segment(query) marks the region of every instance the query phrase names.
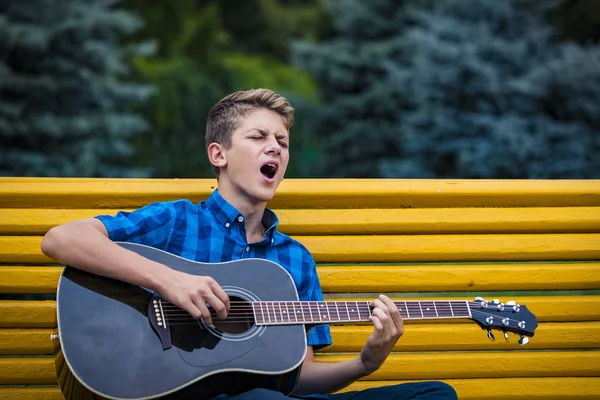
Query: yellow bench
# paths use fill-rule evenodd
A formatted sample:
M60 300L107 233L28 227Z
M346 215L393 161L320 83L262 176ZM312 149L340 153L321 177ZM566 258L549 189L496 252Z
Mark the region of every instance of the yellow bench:
M347 389L423 379L443 380L453 385L462 399L559 399L600 398L600 264L600 181L394 180L284 180L275 199L268 205L280 215L281 230L304 243L316 258L326 299L369 299L379 293L391 293L394 299L472 299L480 294L487 299L513 300L526 305L537 317L540 324L529 344L521 347L512 333L507 344L499 332L494 343L488 340L484 331L468 320L434 323L407 321L405 333L382 369ZM0 191L0 399L61 399L54 360L60 345L49 336L57 331L54 295L61 268L40 252L40 241L50 227L77 219L139 207L154 201L186 198L201 202L216 186L213 180L1 178ZM333 344L317 355L321 361L335 361L353 357L365 342L371 326L332 326Z

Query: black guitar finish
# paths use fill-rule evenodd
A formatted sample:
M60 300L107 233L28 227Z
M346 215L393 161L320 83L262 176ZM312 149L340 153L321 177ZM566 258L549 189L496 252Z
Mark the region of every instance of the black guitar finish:
M59 380L66 399L89 397L97 397L88 391L83 397L81 384L95 394L108 398L142 399L166 396L176 398L208 398L222 392L236 393L256 387L266 387L288 393L292 391L306 351L306 325L259 326L252 323L204 326L183 313L167 321L171 343L158 333L161 328L151 324L148 313L158 309L153 307L153 293L147 289L95 275L67 266L63 272L58 285L57 298L58 326L62 350L67 368L60 362ZM218 264L208 264L190 261L156 249L131 243L118 243L123 247L177 270L192 274L212 276L230 296L238 301L298 301L298 296L292 278L281 266L266 260L250 259ZM161 303L163 310L170 306ZM78 382L73 381L71 373L76 377Z

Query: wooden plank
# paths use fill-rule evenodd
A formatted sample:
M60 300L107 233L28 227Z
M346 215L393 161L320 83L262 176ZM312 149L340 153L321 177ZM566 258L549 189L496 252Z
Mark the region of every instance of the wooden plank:
M514 400L583 400L600 399L600 378L592 378L565 377L567 378L513 378L463 379L450 379L442 381L450 385L455 389L460 400L503 400L507 399ZM341 392L360 390L387 385L393 385L409 382L405 381L393 380L395 381L358 381L345 388Z
M404 334L396 344L393 351L404 351L413 352L422 351L513 350L517 349L528 350L588 349L595 349L600 348L600 322L551 323L541 323L527 345L521 347L517 344L518 336L509 334L509 343L505 341L501 331L494 332L496 339L493 343L488 339L486 333L477 324L449 323L440 323L427 324L406 324ZM372 326L354 326L344 325L331 327L333 344L323 349L320 353L349 352L360 352L373 330Z
M282 182L274 199L268 205L273 208L409 208L436 207L561 207L582 206L587 207L600 205L600 180L435 180L371 179L287 179ZM0 178L2 193L0 197L0 208L136 208L154 201L164 201L185 198L197 202L209 196L216 186L216 179L185 179L31 178L8 178Z
M0 400L65 400L58 386L54 387L22 387L4 388L0 387Z
M52 300L44 300L40 301L34 300L25 300L21 301L15 300L0 300L0 327L5 328L53 328L57 326L56 311L56 302Z
M516 264L432 265L407 265L385 266L370 265L334 266L317 266L323 291L332 293L369 292L383 292L387 293L420 291L425 292L473 291L530 290L573 290L600 289L600 263L574 263L544 264L514 263ZM55 293L63 267L35 266L0 266L0 293Z
M461 378L487 378L491 376L500 378L543 377L600 377L600 352L592 351L513 351L507 352L422 353L418 354L411 353L391 354L380 369L363 379L370 380L450 379ZM347 361L357 356L353 355L319 355L314 358L320 362L336 362Z
M56 293L58 281L61 273L64 267L33 266L0 266L0 293Z
M498 378L547 377L600 377L600 372L597 367L600 363L600 352L586 351L568 351L558 352L534 351L532 352L482 352L452 353L392 354L378 371L365 378L365 380L449 379L462 378L486 378L493 375ZM25 358L0 358L0 384L9 385L34 384L55 384L57 380L54 358ZM319 355L314 358L321 362L332 362L347 361L356 355Z
M522 349L515 344L518 337L511 334L509 343L505 341L499 331L496 335L496 342L489 341L486 335L477 325L470 323L441 323L434 324L408 324L403 336L394 347L394 351L434 351L501 350ZM592 349L600 347L600 322L577 322L568 324L562 323L541 323L530 343L521 348L526 350L555 349ZM58 331L55 329L0 329L0 355L52 355L59 349L59 341L49 339L50 335ZM347 326L332 326L333 345L323 348L323 353L360 351L373 329L369 326Z
M552 261L575 260L600 260L600 234L547 234L541 235L525 234L503 235L491 234L489 235L417 235L395 236L306 236L295 237L308 248L317 262L353 262L470 262L501 261Z
M508 398L512 400L585 400L600 399L600 378L585 378L569 377L567 378L515 378L463 379L450 379L441 381L448 383L457 391L458 397L462 400L502 400ZM19 387L17 388L0 388L0 400L63 400L59 387ZM339 392L360 390L387 385L392 385L416 381L358 381Z
M529 207L527 208L426 208L404 209L360 209L296 210L287 209L275 210L280 220L280 230L289 235L340 235L443 234L459 233L463 234L484 233L589 233L600 232L600 207L565 207L558 210L554 207Z
M472 291L531 290L536 291L541 290L600 289L600 263L516 263L512 264L484 264L462 265L443 264L433 265L400 265L392 266L370 265L335 266L324 265L317 268L323 291L335 293L366 292L405 292L420 291L425 292L446 291Z
M541 235L527 234L497 235L417 235L395 236L388 235L376 236L300 236L295 238L305 245L318 263L333 262L366 262L475 262L498 261L533 261L596 260L600 259L600 234L549 234ZM0 238L0 263L48 264L54 261L44 255L40 248L42 236L6 236Z
M0 358L0 385L22 385L26 384L37 385L52 385L57 384L57 378L54 361L54 357L42 357L32 358L20 357L18 358Z
M50 335L58 333L56 329L18 329L13 328L9 329L0 329L0 355L53 355L59 348L59 341L55 340L51 340Z
M486 233L587 233L600 232L600 207L562 207L559 212L556 207L530 208L489 208L365 209L333 209L325 210L303 209L275 209L280 221L279 230L289 235L331 235L376 234L380 235L397 234ZM26 209L6 208L0 210L0 235L43 235L52 227L72 221L94 217L100 214L115 215L119 209Z
M539 322L561 322L600 321L600 296L593 296L521 296L514 299L520 303L526 305L536 316ZM52 328L57 326L56 315L56 302L51 300L42 301L22 300L0 300L0 327L7 328ZM457 299L452 297L436 298L427 296L426 300L434 300ZM347 298L348 301L370 301L370 298ZM452 320L456 323L464 322L464 320ZM339 298L329 298L325 300L339 300ZM416 321L407 321L408 325ZM403 300L399 298L395 300Z

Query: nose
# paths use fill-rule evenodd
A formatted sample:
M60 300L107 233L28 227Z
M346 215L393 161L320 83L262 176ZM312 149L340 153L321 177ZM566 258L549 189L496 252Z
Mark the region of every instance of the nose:
M274 154L279 155L281 152L281 147L277 139L273 138L274 139L269 140L266 147L266 153L269 154Z

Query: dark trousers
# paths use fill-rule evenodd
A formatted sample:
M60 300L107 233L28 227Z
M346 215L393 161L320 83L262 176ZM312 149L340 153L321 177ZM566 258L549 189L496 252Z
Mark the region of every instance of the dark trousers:
M326 398L330 400L416 400L456 400L457 396L455 390L450 386L442 382L432 381L426 382L418 382L367 389L359 392L348 392L328 395ZM283 400L297 397L288 397L278 392L262 389L257 389L232 397L226 398L232 400Z

